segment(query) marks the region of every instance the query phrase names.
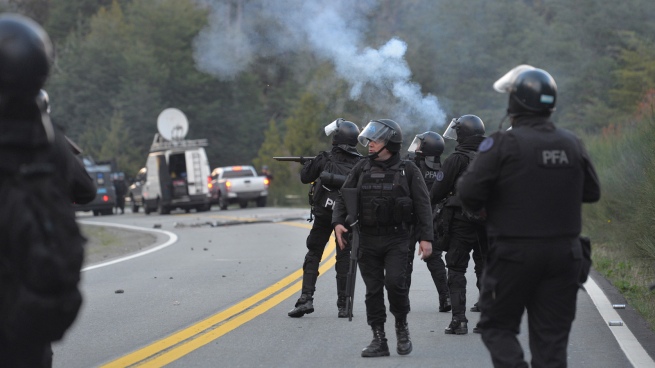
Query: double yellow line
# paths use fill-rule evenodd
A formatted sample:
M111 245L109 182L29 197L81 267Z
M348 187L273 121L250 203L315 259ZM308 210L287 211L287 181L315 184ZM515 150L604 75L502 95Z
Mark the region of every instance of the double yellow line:
M302 269L299 269L271 286L231 307L191 326L153 343L107 364L101 368L132 367L160 367L168 364L217 339L269 310L302 289ZM320 274L326 273L336 262L332 255L336 246L334 238L331 238L323 254L323 262L319 269ZM311 228L311 225L288 222L281 222L286 225L307 228Z

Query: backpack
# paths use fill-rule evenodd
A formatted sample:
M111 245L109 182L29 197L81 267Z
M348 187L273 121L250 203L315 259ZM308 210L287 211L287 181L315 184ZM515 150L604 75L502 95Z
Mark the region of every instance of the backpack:
M338 197L338 187L331 187L323 183L321 179L317 179L310 189L310 205L314 206L319 205L319 206L333 208L334 204ZM339 176L347 177L351 170L358 161L360 159L356 156L351 156L354 158L349 161L338 161L331 152L323 152L319 153L324 156L325 163L322 171Z
M80 233L66 188L55 178L57 167L47 159L53 152L51 145L45 152L38 152L33 162L19 167L18 171L0 173L0 279L0 331L5 339L19 343L25 341L55 341L60 339L75 320L82 302L82 297L78 287L83 260L85 239Z

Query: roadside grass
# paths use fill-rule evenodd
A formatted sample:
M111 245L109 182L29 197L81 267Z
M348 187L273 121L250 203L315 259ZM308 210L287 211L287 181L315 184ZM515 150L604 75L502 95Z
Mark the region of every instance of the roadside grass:
M83 234L88 240L86 248L86 253L92 254L95 252L101 252L103 247L110 247L115 246L120 244L121 239L117 236L115 232L109 231L104 227L98 226L88 226L81 224L81 230Z
M584 205L584 233L592 238L592 251L593 267L610 281L622 294L626 299L647 321L651 329L655 330L655 291L649 290L649 286L655 283L655 143L653 139L655 135L655 115L651 114L640 119L619 125L612 125L604 129L601 135L585 138L585 142L601 182L601 199L597 204Z
M606 277L621 293L626 298L627 302L639 312L648 323L651 329L655 331L655 292L649 290L649 286L655 282L655 270L654 272L655 261L644 257L632 256L627 255L622 248L615 243L611 244L607 243L594 243L592 254L593 265L594 269Z

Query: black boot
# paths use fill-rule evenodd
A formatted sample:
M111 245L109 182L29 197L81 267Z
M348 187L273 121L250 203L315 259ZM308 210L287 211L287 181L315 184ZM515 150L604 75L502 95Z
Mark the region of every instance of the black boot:
M337 301L338 313L338 318L349 318L346 303L346 297L344 296L339 296Z
M396 330L397 342L397 353L400 355L408 355L412 350L412 343L410 339L407 321L405 317L396 321L395 326Z
M297 318L301 317L306 314L310 314L314 312L313 301L313 297L308 294L302 294L296 303L295 308L288 312L289 317Z
M451 304L450 297L447 296L443 297L440 296L439 305L439 312L447 312L451 311Z
M338 312L338 318L348 318L348 312L346 307L346 303L347 299L346 296L347 279L346 277L342 277L338 275L336 279L337 285L337 290L338 298L337 302Z
M361 357L374 357L389 356L390 354L384 329L384 325L372 325L373 339L367 347L362 350Z
M457 317L453 317L453 318L450 324L445 330L445 334L455 334L460 335L467 334L468 330L467 321L460 321Z
M470 309L471 312L480 312L480 310L477 301Z

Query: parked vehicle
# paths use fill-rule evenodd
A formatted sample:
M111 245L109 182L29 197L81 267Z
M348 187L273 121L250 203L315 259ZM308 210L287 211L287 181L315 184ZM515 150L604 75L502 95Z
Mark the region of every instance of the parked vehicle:
M170 108L163 111L158 118L158 129L159 133L155 134L145 166L139 171L133 184L129 188L127 197L134 213L139 211L139 207L143 207L145 214L155 211L161 214L168 214L171 210L179 208L188 212L192 209L199 211L208 211L211 207L209 190L210 178L210 168L204 147L208 145L206 139L192 140L184 140L188 127L188 123L185 116L179 109Z
M113 214L113 209L116 203L116 196L114 186L111 179L112 169L110 164L106 163L97 164L89 157L85 157L83 160L85 167L92 179L96 182L97 192L95 199L89 203L83 204L73 204L75 211L87 212L91 210L94 216L103 215L109 215Z
M133 212L138 212L141 206L146 214L156 211L161 214L168 214L171 210L179 208L188 212L192 209L199 211L207 211L211 208L209 193L210 169L204 148L206 140L182 141L172 142L163 140L157 133L146 162L146 166L139 171L134 182L129 188L127 198Z
M265 207L267 203L269 179L264 176L259 176L253 166L229 166L227 167L220 167L213 170L211 176L211 183L210 190L212 203L218 204L221 210L226 210L230 204L239 203L241 208L247 207L249 201L254 201L258 207Z

